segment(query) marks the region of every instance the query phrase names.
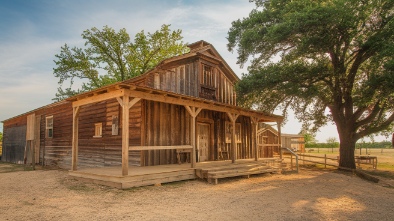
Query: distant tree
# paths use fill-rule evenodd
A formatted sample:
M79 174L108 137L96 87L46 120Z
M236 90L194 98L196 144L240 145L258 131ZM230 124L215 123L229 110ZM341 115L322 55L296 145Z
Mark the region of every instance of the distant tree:
M331 147L339 147L339 143L336 137L330 137L326 139L326 143Z
M1 131L0 133L0 142L2 142L3 137L3 133Z
M309 144L316 143L316 141L315 134L307 131L305 130L301 131L300 134L304 136L304 138L305 144Z
M278 108L284 110L291 108L295 110L297 118L309 124L314 131L331 120L336 124L340 142L340 167L355 168L354 152L356 141L363 137L393 128L394 114L394 0L292 0L254 0L257 8L250 13L249 17L233 22L228 35L228 47L231 52L237 47L239 64L243 65L252 57L251 64L248 69L249 73L243 77L237 87L239 102L248 107L257 107L261 110L272 111Z
M125 80L140 75L156 66L160 62L165 59L171 57L187 52L188 48L182 41L182 30L171 31L168 25L163 25L160 30L152 33L145 34L143 30L136 34L133 43L125 29L121 29L117 32L113 29L107 26L100 30L94 27L83 32L82 37L85 41L85 48L74 47L70 48L67 44L61 47L60 53L55 55L56 59L54 61L56 66L53 70L54 76L59 78L59 85L58 92L54 100L58 101L82 92L88 91L97 88L116 82ZM84 80L81 88L77 89L72 89L75 79L80 79ZM67 81L69 81L69 86L63 89L63 85Z

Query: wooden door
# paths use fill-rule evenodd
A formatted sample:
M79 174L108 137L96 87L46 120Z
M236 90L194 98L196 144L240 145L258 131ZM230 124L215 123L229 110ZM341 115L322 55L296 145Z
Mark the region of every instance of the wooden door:
M210 124L200 123L198 123L197 126L197 142L198 158L198 162L200 162L207 161L209 157L209 142L210 136L209 138L210 132Z

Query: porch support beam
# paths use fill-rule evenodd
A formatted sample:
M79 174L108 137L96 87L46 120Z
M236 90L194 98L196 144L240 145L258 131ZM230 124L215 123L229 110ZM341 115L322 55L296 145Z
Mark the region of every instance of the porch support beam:
M278 119L278 117L267 115L260 113L249 111L244 110L240 108L228 105L211 102L204 102L196 100L191 99L187 97L183 97L179 94L173 95L175 94L163 94L155 92L156 93L149 93L149 91L125 90L125 94L131 97L139 97L145 100L148 100L177 105L193 107L199 107L203 109L221 112L226 112L246 116L256 117L264 119L265 121L274 122ZM189 110L188 111L190 114Z
M239 115L240 114L237 114L226 112L232 124L232 129L231 144L232 159L232 163L235 163L237 156L236 146L235 131L236 127L235 123Z
M258 123L258 118L254 117L251 117L252 129L252 149L254 149L255 153L254 152L255 157L255 161L258 161L259 155L258 157L259 150L258 152L257 139Z
M129 157L129 116L130 108L138 102L142 98L133 98L130 102L130 97L126 95L124 95L121 100L121 98L120 97L116 97L117 101L118 101L122 108L122 173L123 177L128 175Z
M280 159L283 159L282 149L281 142L281 123L283 122L279 121L277 122L278 134L278 144L280 155Z
M78 139L79 141L78 134L78 124L80 107L78 106L74 107L73 108L73 119L72 138L72 166L71 170L74 171L78 170L77 169L78 157Z
M184 105L185 108L191 116L191 139L192 149L191 156L192 168L195 168L196 164L196 118L202 109L201 107L199 108L198 108L191 106Z

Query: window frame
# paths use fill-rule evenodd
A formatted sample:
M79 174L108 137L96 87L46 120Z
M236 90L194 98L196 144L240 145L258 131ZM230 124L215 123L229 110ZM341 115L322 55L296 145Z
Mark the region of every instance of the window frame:
M53 131L54 133L53 127L53 123L54 123L53 119L53 115L49 116L48 115L45 119L45 130L46 138L53 138ZM51 123L51 125L49 125L49 120L53 121ZM51 133L49 132L50 130L51 132Z
M97 138L101 138L102 136L102 123L97 123L93 124L95 125L94 136L92 137Z

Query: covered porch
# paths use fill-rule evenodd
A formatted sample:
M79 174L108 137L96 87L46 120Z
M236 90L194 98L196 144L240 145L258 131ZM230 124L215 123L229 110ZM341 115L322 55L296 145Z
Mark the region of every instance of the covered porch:
M78 95L67 100L72 102L73 112L72 154L70 176L120 188L128 188L134 186L153 185L151 184L177 181L181 180L194 179L198 175L196 137L196 118L202 110L210 110L225 113L228 117L231 127L231 139L230 160L215 162L210 161L209 163L237 164L246 160L248 162L252 161L259 162L263 160L259 158L259 149L256 142L258 122L276 122L278 126L278 131L280 134L280 124L282 120L282 116L271 115L218 102L150 88L120 83L112 85L79 95ZM190 144L159 146L147 146L142 140L140 146L133 146L129 145L130 128L126 126L122 126L121 131L121 137L122 141L121 150L122 167L102 167L83 169L78 168L78 151L79 153L78 123L80 119L79 113L84 106L108 100L110 99L116 99L121 108L121 125L130 125L129 118L129 111L131 107L141 100L151 101L182 106L190 116L190 126L189 130L190 138ZM129 166L129 151L145 151L149 150L177 150L190 153L190 164L171 164L155 166ZM251 135L252 139L251 146L254 152L254 159L237 159L236 126L236 121L239 116L245 116L249 118L252 126L252 131ZM209 164L199 164L200 166ZM280 147L280 139L278 144ZM264 164L267 163L265 159Z
M128 175L122 175L120 167L88 168L75 171L69 171L69 176L78 180L86 182L109 186L121 189L143 186L154 185L179 181L190 180L198 178L207 180L210 183L218 184L218 179L230 177L247 177L259 174L281 172L281 160L277 158L263 158L256 161L253 159L245 159L237 160L236 163L232 163L231 160L221 161L213 161L197 163L196 164L195 168L191 168L189 164L173 164L141 167L135 166L129 167Z

